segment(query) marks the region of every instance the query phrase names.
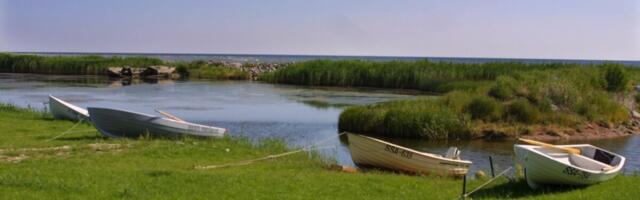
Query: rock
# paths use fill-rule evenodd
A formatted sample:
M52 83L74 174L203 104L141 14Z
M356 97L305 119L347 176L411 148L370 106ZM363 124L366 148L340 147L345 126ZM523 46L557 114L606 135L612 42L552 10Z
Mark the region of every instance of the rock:
M497 130L483 130L482 132L484 140L497 140L506 138L507 134L501 131Z
M486 175L484 171L480 170L479 170L475 173L475 177L478 179L481 179L485 177L486 177Z
M560 133L556 132L558 131L553 130L549 130L545 133L548 135L553 136L560 136Z
M164 77L166 78L171 77L171 74L175 73L176 69L174 67L164 66L152 66L148 67L139 72L139 76L141 77L156 76Z
M121 72L123 68L124 67L109 67L107 71L109 77L121 77L120 71Z
M638 112L634 110L630 113L632 113L632 117L638 119L640 119L640 113L638 113Z

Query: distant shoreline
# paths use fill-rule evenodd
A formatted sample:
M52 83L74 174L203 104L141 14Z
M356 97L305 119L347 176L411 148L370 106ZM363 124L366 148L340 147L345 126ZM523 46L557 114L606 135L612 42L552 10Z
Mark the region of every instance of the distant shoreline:
M396 60L403 61L427 60L435 62L474 63L501 62L518 62L530 64L559 63L572 64L600 64L608 62L624 64L630 66L636 66L640 67L640 60L612 60L590 59L566 59L544 58L503 58L481 57L441 57L419 56L376 56L354 55L298 55L276 54L245 54L191 53L148 53L126 52L121 53L117 52L6 52L16 54L25 54L47 56L81 56L88 55L111 56L130 57L139 56L157 58L166 61L194 61L198 60L228 62L249 63L284 63L323 59L330 60L355 60L388 61Z

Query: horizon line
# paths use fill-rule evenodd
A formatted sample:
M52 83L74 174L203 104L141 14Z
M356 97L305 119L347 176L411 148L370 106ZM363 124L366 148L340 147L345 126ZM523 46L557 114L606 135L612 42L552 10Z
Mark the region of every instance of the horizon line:
M610 61L633 62L640 62L640 60L620 59L600 59L578 58L551 58L529 57L487 57L471 56L467 57L457 56L424 56L406 55L402 56L384 55L347 55L325 54L286 54L254 53L183 53L171 53L163 52L165 53L155 52L92 52L88 51L86 52L64 51L57 52L51 51L0 51L0 53L36 54L89 54L87 55L96 54L120 54L124 55L128 54L137 55L203 55L201 56L212 55L237 56L296 56L305 57L303 56L312 57L365 57L376 58L374 57L383 58L440 58L463 59L478 59L515 60L538 60L542 61L546 60L571 61L598 61L603 62Z

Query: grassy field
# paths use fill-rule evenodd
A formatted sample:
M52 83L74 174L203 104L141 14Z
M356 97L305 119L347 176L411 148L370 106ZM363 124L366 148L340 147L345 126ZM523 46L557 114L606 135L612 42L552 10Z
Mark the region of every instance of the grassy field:
M0 109L0 177L0 198L5 199L456 199L461 193L461 181L436 177L412 176L376 171L353 174L327 170L328 162L312 154L304 153L245 166L207 170L194 170L195 165L220 164L255 158L288 151L280 142L272 141L254 144L238 139L205 140L186 138L178 140L148 139L111 139L102 137L87 124L81 124L71 133L57 137L62 132L73 126L73 122L53 120L49 115L2 105ZM640 195L636 182L640 181L639 176L624 176L605 183L586 188L551 187L533 191L527 188L523 181L509 182L504 178L471 196L477 199L503 199L520 198L553 199L631 199ZM481 184L482 180L470 181L468 189Z

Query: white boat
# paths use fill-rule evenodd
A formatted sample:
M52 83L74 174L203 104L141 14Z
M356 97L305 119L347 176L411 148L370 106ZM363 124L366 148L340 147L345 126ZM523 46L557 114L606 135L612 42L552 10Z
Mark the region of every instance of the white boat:
M55 97L49 94L49 109L53 116L57 119L63 119L76 121L81 120L89 120L89 114L87 110L76 106Z
M207 126L183 121L140 113L114 109L89 107L88 109L91 120L94 126L103 134L110 137L137 137L146 135L156 137L177 137L186 136L209 137L219 138L224 136L226 129L222 128Z
M461 160L459 157L459 152L456 147L451 147L444 156L440 155L422 152L404 147L374 138L357 134L348 133L348 141L353 161L359 165L378 167L388 169L420 174L430 174L435 175L460 177L466 174L472 162L467 160Z
M620 173L625 163L625 158L619 155L588 144L578 144L574 145L554 145L558 147L578 149L580 154L571 153L557 149L533 145L515 145L516 160L524 169L525 177L529 186L534 189L544 184L563 185L589 185L605 181L611 179Z

